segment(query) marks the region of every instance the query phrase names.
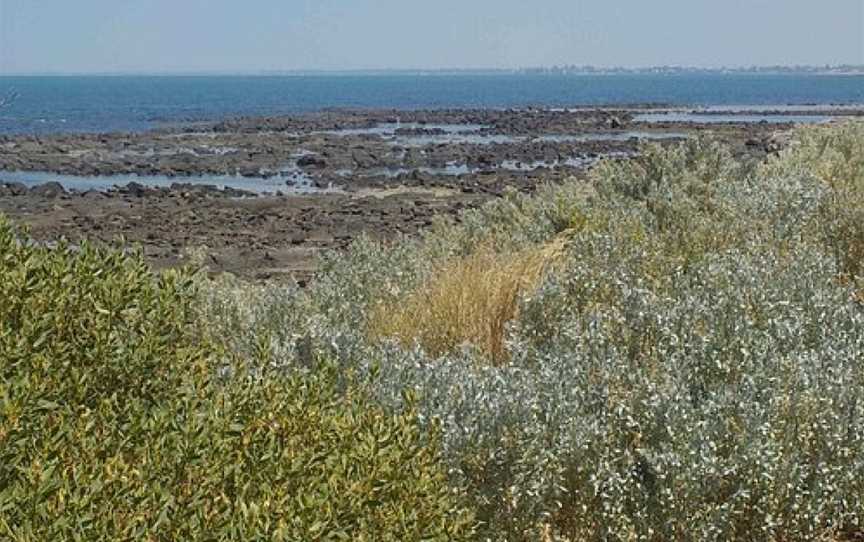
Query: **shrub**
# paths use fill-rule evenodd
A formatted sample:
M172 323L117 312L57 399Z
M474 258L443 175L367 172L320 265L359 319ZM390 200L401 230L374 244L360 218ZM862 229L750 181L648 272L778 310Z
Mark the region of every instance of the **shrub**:
M394 540L466 539L474 524L457 490L451 489L439 458L437 433L420 431L410 400L397 412L387 412L369 400L368 381L356 381L323 365L293 376L250 368L241 362L218 362L220 352L205 339L197 319L195 279L188 272L150 273L140 257L84 245L75 250L65 245L52 250L30 246L0 216L0 538L7 540L300 540L323 539Z
M486 537L498 540L776 540L852 539L864 532L864 312L849 274L855 247L855 201L837 197L841 179L860 179L864 168L856 153L864 138L859 125L801 130L791 151L754 169L742 166L723 148L703 140L668 149L648 147L639 159L606 163L592 172L590 188L573 182L529 197L511 195L461 217L460 224L440 224L422 240L393 247L362 241L345 254L331 257L309 290L289 292L278 286L212 285L208 300L215 332L231 348L257 343L267 365L303 371L307 351L332 358L343 370L378 375L370 389L376 400L394 409L403 408L402 389L418 392L418 414L425 425L441 424L443 453L452 483L466 486ZM561 237L565 239L554 268L533 280L488 278L499 273L519 278L518 263ZM499 319L472 309L448 331L448 341L437 340L443 318L433 317L433 307L461 308L444 291L476 295L469 305L507 316ZM500 341L508 355L491 365L483 342L492 334L471 331L489 321L506 322ZM369 336L369 325L393 318L399 324ZM254 289L254 309L246 303L245 289ZM477 341L474 348L452 348L462 340ZM290 321L290 331L270 327ZM378 340L391 333L398 341Z
M837 126L812 128L798 131L796 145L762 167L766 175L788 175L802 170L816 178L827 186L818 214L818 224L822 239L836 259L845 278L855 280L860 278L864 272L864 123L849 122Z

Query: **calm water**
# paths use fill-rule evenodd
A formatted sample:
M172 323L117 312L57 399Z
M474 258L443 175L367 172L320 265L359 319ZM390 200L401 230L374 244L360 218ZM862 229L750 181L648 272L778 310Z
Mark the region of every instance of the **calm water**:
M562 107L581 105L653 103L686 106L810 104L864 104L864 76L748 75L615 75L611 76L451 75L417 76L403 75L319 76L129 77L0 77L0 97L12 91L20 94L12 107L0 112L0 133L97 132L143 130L174 122L221 119L229 116L273 114L312 111L331 107L388 108L409 109L413 108L480 107L496 108L525 106Z
M178 177L171 177L160 175L141 176L133 174L120 174L105 176L89 176L67 175L48 172L16 171L0 171L0 182L16 182L31 187L50 182L57 182L67 190L82 191L94 190L103 191L127 185L134 182L148 187L161 188L168 188L176 183L194 185L211 185L219 189L230 188L261 194L299 194L333 192L333 188L319 189L314 186L311 179L299 170L286 175L275 175L267 177L242 177L238 175L201 175Z

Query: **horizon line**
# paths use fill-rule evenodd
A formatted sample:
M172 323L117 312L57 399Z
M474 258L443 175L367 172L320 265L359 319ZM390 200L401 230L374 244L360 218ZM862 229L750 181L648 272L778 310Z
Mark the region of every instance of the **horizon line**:
M433 75L456 74L527 74L547 72L594 73L601 74L605 72L641 72L662 71L723 72L781 71L788 73L800 72L815 73L859 72L864 76L864 64L766 64L760 65L722 66L718 67L675 65L627 66L562 65L505 68L474 67L470 68L367 68L345 69L267 69L243 71L239 70L126 70L104 71L16 71L0 73L0 77L73 76L276 76L390 74Z

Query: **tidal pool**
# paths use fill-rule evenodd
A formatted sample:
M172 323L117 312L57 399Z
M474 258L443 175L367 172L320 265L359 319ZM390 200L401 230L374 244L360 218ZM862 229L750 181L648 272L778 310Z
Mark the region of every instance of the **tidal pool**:
M279 192L286 194L299 193L314 193L333 190L316 188L310 177L297 168L287 168L272 175L264 177L245 177L237 175L211 175L177 176L122 174L98 176L71 175L40 171L0 171L0 182L18 182L30 187L56 181L67 190L81 192L90 190L105 191L125 186L134 182L151 188L168 188L175 184L184 184L206 186L214 186L219 189L228 188L247 191L257 194L273 194Z

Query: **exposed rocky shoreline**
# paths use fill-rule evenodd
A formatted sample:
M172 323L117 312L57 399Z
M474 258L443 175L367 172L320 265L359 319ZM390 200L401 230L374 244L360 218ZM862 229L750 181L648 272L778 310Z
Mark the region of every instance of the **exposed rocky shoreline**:
M635 123L633 110L587 109L565 110L332 111L288 117L243 118L136 134L9 136L0 138L0 211L30 226L33 238L111 241L122 235L129 242L140 244L148 258L159 267L180 264L189 249L206 245L211 269L257 278L293 275L301 281L308 279L320 251L342 248L363 233L383 239L415 234L439 215L456 216L461 210L502 195L508 188L530 193L540 185L580 176L598 159L609 156L626 157L637 153L641 141L673 142L708 131L732 144L737 153L758 158L781 148L789 123ZM55 181L32 186L27 172L51 173L63 181L79 176L134 175L141 179L111 190L73 190ZM264 178L275 188L268 194L247 187ZM236 182L224 188L207 176L230 176ZM158 178L164 186L148 186L148 179Z
M435 168L456 165L493 171L504 162L528 164L635 151L637 135L673 138L683 130L680 124L647 125L632 122L632 111L586 109L566 111L532 110L407 111L331 112L290 117L241 118L212 124L196 124L185 128L132 134L65 134L49 136L0 136L0 171L36 171L75 175L106 175L129 174L181 178L196 175L235 175L248 178L284 176L288 186L298 170L313 178L318 185L339 184L348 189L379 184L375 179L377 170ZM748 125L716 127L695 124L684 127L689 133L706 129L751 132L754 137L764 136L765 129Z

